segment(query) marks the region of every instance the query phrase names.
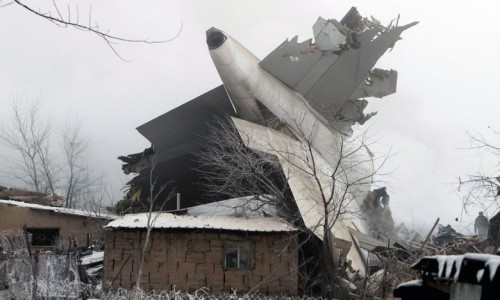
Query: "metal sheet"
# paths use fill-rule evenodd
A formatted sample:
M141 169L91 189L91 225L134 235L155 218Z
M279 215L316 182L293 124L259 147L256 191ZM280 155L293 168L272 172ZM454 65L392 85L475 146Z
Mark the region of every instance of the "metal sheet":
M341 46L346 44L346 36L340 32L338 28L331 22L321 17L320 16L313 26L313 32L317 48L322 51L337 51L341 50Z
M223 44L217 48L210 50L210 54L225 86L230 92L235 103L256 99L268 109L300 139L308 140L313 148L328 162L330 166L334 166L341 160L345 169L346 182L351 183L351 190L357 201L361 202L370 190L374 168L371 154L361 141L353 140L345 144L347 138L337 130L333 130L329 123L315 111L302 96L267 72L258 67L259 60L240 44L228 35ZM340 158L341 154L352 153L347 157Z
M227 115L234 116L236 115L233 107L228 97L224 87L222 85L170 111L138 127L137 130L152 143L155 152L162 156L160 161L164 161L170 159L198 150L200 146L200 136L204 135L209 129L208 124L218 118L224 119Z
M370 29L360 34L359 39L360 47L356 49L351 49L344 51L318 81L314 83L310 89L306 91L301 91L313 107L318 111L331 113L339 110L342 106L344 102L348 100L373 67L379 58L385 53L387 49L391 48L399 38L401 33L408 28L415 25L417 23L412 23L405 26L391 28L384 31L383 28ZM330 116L324 115L325 119Z
M316 45L309 40L297 44L297 37L283 43L259 63L262 68L301 94L318 113L329 122L336 121L335 116L342 108L345 102L350 99L357 99L363 97L382 97L395 92L397 75L395 71L391 72L387 78L374 78L372 84L367 84L370 78L369 73L377 61L386 51L394 45L403 31L417 23L415 22L404 26L387 29L381 26L376 26L361 33L356 37L360 47L355 48L346 48L339 51L320 51L328 48L321 39L316 41ZM321 24L315 26L315 32L320 36L322 31L325 36L332 35L335 42L330 43L338 43L342 34L333 24L326 20L324 24L319 19ZM321 31L321 25L331 24L331 30Z
M285 174L290 188L305 225L317 236L322 240L324 236L324 222L325 218L324 207L321 195L322 191L327 198L330 193L332 185L331 181L332 168L326 160L317 152L313 150L316 164L316 176L312 176L307 170L312 167L304 159L308 154L302 143L278 131L236 118L232 118L233 122L246 146L252 149L272 154L278 158ZM329 226L335 238L352 243L352 238L346 226L346 222L352 221L341 217ZM347 259L351 260L353 268L359 270L361 274L365 274L366 268L362 253L352 247L347 254ZM341 189L342 184L338 184L333 197L338 201L344 197L345 190ZM348 210L359 211L356 201L349 201L349 192L346 199ZM336 211L331 207L328 217L332 221L336 216ZM358 219L355 225L367 231L366 223L364 224ZM316 179L320 181L323 191L319 189Z
M338 57L333 54L326 54L323 52L318 50L315 46L311 44L311 39L297 44L297 36L290 41L286 40L272 52L263 59L259 64L262 68L295 90L300 81L314 68L320 68L326 64L329 65L329 61L324 61L325 56L329 58L330 64Z

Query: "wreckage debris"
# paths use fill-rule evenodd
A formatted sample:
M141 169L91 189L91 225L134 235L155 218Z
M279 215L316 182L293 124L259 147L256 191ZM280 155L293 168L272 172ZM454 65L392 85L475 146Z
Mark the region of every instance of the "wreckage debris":
M362 141L353 137L353 127L356 123L363 124L376 113L364 113L369 97L383 97L396 91L397 71L374 68L379 58L399 40L402 33L417 23L384 27L376 20L361 17L356 8L351 8L341 21L319 18L313 28L314 40L299 42L297 37L285 41L261 61L233 38L217 28L207 29L207 44L211 58L224 84L138 127L138 131L151 142L151 150L120 157L124 172L138 174L128 185L130 189L119 207L128 212L143 209L141 203L148 200L155 191L150 185L151 177L160 186L174 181L176 193L182 195L182 204L175 208L173 201L168 202L168 193L155 195L156 199L167 199L159 207L163 210L176 211L193 206L195 201L204 200L200 204L226 200L215 197L207 199L200 182L206 178L195 170L200 170L200 163L196 159L208 141L202 137L223 126L215 122L220 119L233 130L239 143L249 153L274 157L280 171L286 170L290 175L280 182L294 205L295 222L299 217L307 235L317 244L331 252L323 263L336 266L336 258L353 271L346 272L349 280L370 275L367 261L373 256L382 261L394 253L398 257L409 257L401 243L390 243L382 239L393 232L394 224L389 206L389 197L384 188L370 192L374 170L372 154ZM341 195L347 195L354 211L358 211L365 201L362 217L350 218L338 217L335 210L321 209L322 192L332 189L332 201L341 201ZM305 168L301 168L304 148L310 148L317 169L328 170L339 164L345 176L337 177L321 173L319 182L329 182L333 177L335 189L330 186L318 187ZM340 159L339 148L341 144L347 149L357 149L349 159ZM327 229L318 225L327 220L337 220ZM334 283L343 286L351 286L341 280Z
M498 270L498 266L500 266L500 252L497 250L497 255L485 254L469 253L461 255L446 255L428 256L424 257L411 267L419 272L421 279L411 281L400 284L394 291L394 296L403 300L418 299L434 299L438 300L445 299L466 299L464 298L452 298L452 295L467 295L467 299L498 299L498 286L500 283L500 276Z
M57 195L52 195L39 192L31 191L25 189L15 188L8 188L0 185L0 200L11 200L24 202L29 203L49 206L62 207L63 205L63 198Z

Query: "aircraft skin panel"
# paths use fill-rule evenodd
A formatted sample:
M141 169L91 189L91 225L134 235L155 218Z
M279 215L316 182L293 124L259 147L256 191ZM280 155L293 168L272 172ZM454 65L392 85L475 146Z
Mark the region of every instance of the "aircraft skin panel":
M396 78L395 74L391 74L390 81L368 86L364 84L367 75L381 56L397 41L402 32L417 23L412 23L406 26L386 28L377 26L360 33L358 37L360 47L355 49L345 44L345 49L338 51L322 51L309 40L297 44L297 37L283 43L260 62L260 66L275 77L286 84L291 88L300 93L319 114L329 122L335 121L336 114L340 111L347 100L370 96L381 97L391 94L395 92Z
M311 70L320 67L326 63L321 61L324 57L324 53L316 48L311 44L311 40L307 40L301 43L297 43L297 36L290 40L285 40L282 44L263 59L259 64L262 68L292 88L297 90L297 87L302 80L309 74Z
M223 85L214 89L138 127L137 130L153 144L154 150L160 156L162 161L181 156L196 151L202 142L200 137L204 135L209 129L208 124L218 118L223 119L228 115L232 116L236 115L233 107Z
M349 189L355 189L356 201L361 202L369 194L374 171L372 158L370 153L366 147L362 147L362 142L355 139L349 139L337 130L332 130L327 121L318 114L299 93L293 90L264 70L258 65L259 61L255 56L228 35L226 40L218 48L210 50L210 54L226 88L230 93L234 103L244 102L250 99L259 101L267 108L298 137L308 140L316 151L332 166L336 165L339 160L344 161L346 182L353 183ZM340 157L346 153L351 153L350 157Z
M381 27L376 31L372 29L361 33L359 38L361 46L357 49L351 49L344 51L317 82L304 95L315 109L319 111L338 111L354 92L378 60L388 49L392 47L399 38L402 32L417 23L412 23L405 26L391 28L383 32ZM380 36L376 36L379 32Z
M319 61L307 74L307 75L302 78L294 88L295 90L305 96L309 90L310 91L313 86L317 82L322 78L329 68L338 58L338 56L332 53L324 53Z
M332 185L330 175L333 169L321 156L318 152L313 153L317 168L315 177L310 175L311 167L304 159L308 154L302 143L278 131L233 117L232 120L242 140L249 148L274 155L277 157L287 178L288 183L305 225L317 236L323 241L324 235L324 227L325 213L323 199L328 200ZM330 227L334 237L353 243L352 239L342 216ZM347 259L351 260L353 268L359 270L361 274L365 274L366 268L362 254L352 246L347 255ZM340 198L345 197L345 206L349 210L360 210L356 202L350 202L350 195L345 196L345 191L338 187L334 194L337 204ZM331 222L335 219L336 211L332 208L328 208L328 216ZM326 196L323 198L316 179L319 180ZM362 227L365 231L367 226L362 226Z
M396 92L397 82L397 71L393 70L383 70L375 68L376 69L371 70L364 80L360 84L349 98L350 99L356 99L368 97L372 97L381 98Z

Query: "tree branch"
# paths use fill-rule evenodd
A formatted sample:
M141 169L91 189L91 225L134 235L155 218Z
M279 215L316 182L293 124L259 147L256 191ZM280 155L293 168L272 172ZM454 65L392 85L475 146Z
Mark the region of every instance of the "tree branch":
M136 43L151 44L160 44L169 42L175 40L179 36L182 31L183 25L182 21L178 32L171 38L163 40L133 39L132 39L110 34L109 32L105 32L100 30L97 24L92 26L89 19L89 25L82 25L79 21L79 14L77 9L77 22L71 21L71 11L68 7L68 19L63 18L55 1L53 1L57 14L57 18L48 13L43 13L32 8L19 0L12 0L14 1L4 5L8 5L15 3L26 10L55 24L61 27L72 27L84 31L88 31L96 35L100 38L104 40L109 47L121 60L126 61L117 51L114 45L117 42Z

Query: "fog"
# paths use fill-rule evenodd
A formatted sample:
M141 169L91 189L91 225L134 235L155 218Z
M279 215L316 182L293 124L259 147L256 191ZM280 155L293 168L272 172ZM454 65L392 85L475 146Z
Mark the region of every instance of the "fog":
M90 32L59 27L14 4L0 9L0 120L7 123L11 102L16 99L38 97L47 117L51 119L56 131L67 123L80 124L90 139L88 161L94 170L105 170L117 201L123 196L122 187L129 178L123 175L117 156L138 152L151 145L134 128L221 84L205 43L205 30L216 27L228 33L261 59L285 40L299 34L299 40L312 38L312 25L319 16L340 19L354 5L363 16L373 16L385 24L399 17L399 24L421 21L418 25L404 32L394 48L383 56L376 67L398 70L398 90L396 94L380 99L369 99L370 103L365 112L378 111L377 115L358 129L367 130L376 142L371 149L381 155L390 150L393 156L385 166L380 185L386 185L391 196L390 204L397 223L404 220L410 228L428 230L438 216L443 224L451 224L469 233L477 210L471 209L470 216L464 215L457 186L459 176L498 169L498 159L479 152L463 149L468 147L465 131L488 135L492 129L500 128L499 81L500 27L494 25L500 6L497 1L405 1L178 1L77 1L59 2L65 17L69 10L76 19L76 10L82 23L98 24L101 30L132 39L164 40L181 34L171 42L153 45L121 42L113 47L124 60L117 57L106 42ZM12 153L1 147L0 158L0 185L19 185L9 174ZM33 7L54 12L52 1L31 1Z

